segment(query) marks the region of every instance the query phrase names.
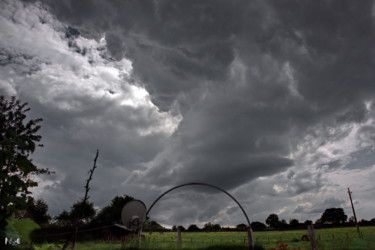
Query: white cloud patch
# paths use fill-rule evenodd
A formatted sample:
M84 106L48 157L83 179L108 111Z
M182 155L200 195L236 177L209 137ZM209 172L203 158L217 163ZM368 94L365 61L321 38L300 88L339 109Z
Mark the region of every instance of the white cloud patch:
M61 195L66 199L71 195L73 200L66 203L64 208L68 208L78 196L75 183L82 185L91 160L81 156L94 153L95 148L99 148L102 153L98 162L108 163L102 171L119 171L112 168L121 166L130 171L138 162L147 161L176 129L182 118L177 108L172 112L162 112L151 102L149 94L141 85L132 79L132 62L126 59L114 60L109 56L105 39L94 40L85 38L79 34L72 34L72 29L56 20L37 3L36 5L23 4L17 1L2 3L0 29L3 35L0 42L1 62L0 72L2 76L0 84L1 91L8 96L16 95L23 101L29 102L32 109L32 115L44 118L42 133L45 148L40 150L35 157L37 164L57 171L56 175L42 183L35 193L39 197L44 197L51 207L53 214L62 208L57 196ZM76 165L81 165L86 161L86 166L74 171ZM65 156L71 158L64 163L58 159ZM123 155L122 150L129 151ZM78 151L74 155L71 151ZM127 159L120 160L123 156ZM63 190L64 185L68 190Z

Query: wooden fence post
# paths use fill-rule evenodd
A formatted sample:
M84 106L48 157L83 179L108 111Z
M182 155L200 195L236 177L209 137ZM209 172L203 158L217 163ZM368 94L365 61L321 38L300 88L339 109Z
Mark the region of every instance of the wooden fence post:
M308 230L310 238L311 245L311 249L314 250L318 250L317 244L315 240L313 225L308 225Z
M182 244L181 235L181 227L179 227L181 226L177 227L177 247L180 248Z

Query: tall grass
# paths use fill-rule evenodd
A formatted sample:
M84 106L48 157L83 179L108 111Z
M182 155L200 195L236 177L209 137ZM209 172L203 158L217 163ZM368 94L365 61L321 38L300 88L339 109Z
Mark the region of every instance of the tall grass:
M181 250L200 249L210 250L219 249L225 250L238 249L236 250L248 249L247 232L198 232L194 233L182 232L182 243L180 247L177 247L177 235L174 231L165 233L144 233L146 239L139 244L139 242L135 242L122 246L120 241L108 242L99 241L77 242L76 250L103 249L111 249L115 250L126 249L137 249L138 245L142 249L152 249L157 250L166 249L177 249ZM375 227L364 227L360 229L363 234L363 238L359 237L355 228L346 228L324 229L315 230L315 236L319 250L366 249L375 249ZM257 249L266 249L277 248L277 244L281 242L288 245L289 250L298 249L303 250L307 250L311 249L311 243L308 241L301 241L302 235L308 235L307 230L299 230L297 231L280 231L254 232L254 238ZM35 249L61 249L57 243L50 243L39 246Z

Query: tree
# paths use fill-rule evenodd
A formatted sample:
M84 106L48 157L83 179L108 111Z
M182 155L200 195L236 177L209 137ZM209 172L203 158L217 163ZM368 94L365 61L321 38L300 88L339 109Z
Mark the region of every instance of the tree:
M287 223L285 219L281 219L283 220L279 221L275 227L276 228L280 229L284 229L288 228L289 225Z
M28 120L26 114L30 110L27 103L22 103L14 97L7 101L4 96L0 96L0 165L1 169L0 176L0 232L3 233L7 224L7 220L17 208L27 207L27 200L31 193L28 188L37 186L37 182L33 180L33 175L38 174L50 174L51 172L47 169L38 168L32 161L30 157L37 147L42 147L43 145L38 143L41 141L41 135L37 134L40 128L41 118ZM0 248L4 242L0 239Z
M321 225L322 223L322 222L321 218L319 218L315 221L315 225Z
M94 208L93 203L91 203L87 201L77 201L71 208L71 210L69 216L71 220L76 221L83 222L87 222L91 220L95 215L96 212Z
M276 228L280 222L278 216L279 215L274 214L270 214L266 220L267 221L265 221L268 226L274 228Z
M192 232L200 231L199 227L195 224L193 224L189 226L187 230L187 231Z
M166 231L167 229L155 221L151 220L147 220L144 224L143 229L145 231Z
M51 220L51 216L48 213L48 205L41 199L39 199L35 201L33 200L34 199L30 200L28 209L27 210L27 216L34 220L36 223L41 224L46 224Z
M298 220L296 219L291 219L289 223L290 226L293 227L298 227L300 224Z
M211 232L216 231L220 231L221 227L219 224L213 224L210 222L207 223L206 222L203 228L204 231Z
M246 231L248 227L248 225L241 223L242 224L238 224L236 227L236 229L242 231Z
M304 223L304 225L311 225L314 223L310 220L306 220Z
M263 230L267 227L266 226L265 224L261 222L256 221L251 223L251 228L254 230ZM247 229L247 226L246 227Z
M71 222L69 211L68 213L66 210L62 210L64 211L62 212L58 215L54 217L54 221L55 219L58 225L59 224L61 226L65 226L70 224Z
M353 224L354 222L355 224L355 217L353 216L351 216L348 221L348 222Z
M321 219L322 224L332 224L336 225L344 223L347 219L347 216L342 208L329 208L324 211L320 219Z
M104 226L122 222L121 221L121 213L123 206L134 199L133 197L126 195L122 196L117 196L113 198L110 204L102 209L92 221L91 224L95 226Z

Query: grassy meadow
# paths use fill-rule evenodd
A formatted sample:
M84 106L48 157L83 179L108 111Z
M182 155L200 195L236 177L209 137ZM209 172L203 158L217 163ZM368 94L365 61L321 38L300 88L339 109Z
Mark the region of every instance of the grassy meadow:
M146 238L141 244L140 249L205 249L209 250L220 249L224 250L235 249L239 250L244 249L248 249L247 236L247 232L182 232L182 245L178 248L176 244L176 240L177 236L176 232L154 233L143 232ZM364 237L360 239L355 228L345 228L319 229L315 230L315 236L319 250L364 249L375 249L375 227L364 227L360 229ZM255 245L264 247L259 249L278 249L278 243L283 243L288 245L285 249L291 250L296 249L304 250L311 249L310 241L302 241L301 237L308 234L307 230L299 230L297 231L277 231L255 232L254 235ZM88 242L78 242L76 250L103 249L133 249L137 247L139 243L129 244L123 248L119 241L112 242L94 241ZM61 249L62 243L47 243L40 246L35 245L35 249Z

